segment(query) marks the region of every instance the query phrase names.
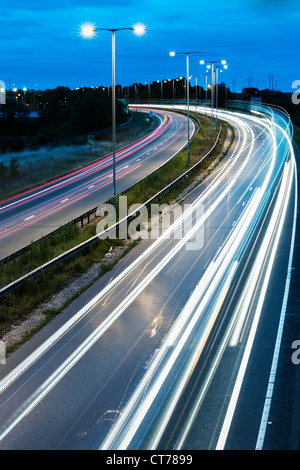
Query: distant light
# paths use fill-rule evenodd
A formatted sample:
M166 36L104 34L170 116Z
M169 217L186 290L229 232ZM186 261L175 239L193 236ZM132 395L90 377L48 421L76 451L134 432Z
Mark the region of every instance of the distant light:
M87 23L89 22L82 24L80 28L80 33L82 37L89 39L95 36L96 32L95 29L95 25L92 23Z
M221 62L223 65L226 64L226 60L222 60Z
M210 69L211 67L211 65L207 65L207 69Z
M146 31L145 25L141 23L138 23L134 25L133 28L135 35L140 36L144 35L145 33L145 29Z
M173 51L172 51L168 54L173 57L177 54Z
M24 86L23 91L26 92L27 90L26 86L25 88Z
M202 65L206 62L204 60L200 60L200 64Z
M224 65L224 69L228 69L228 65Z

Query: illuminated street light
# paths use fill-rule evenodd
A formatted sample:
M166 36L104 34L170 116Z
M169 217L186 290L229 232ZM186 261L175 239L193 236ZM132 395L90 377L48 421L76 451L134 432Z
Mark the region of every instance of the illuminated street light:
M134 31L135 35L140 36L144 35L145 33L145 25L141 23L138 23L134 25L133 28L130 28Z
M189 77L189 55L192 54L203 54L204 52L195 51L191 52L177 52L173 51L168 54L172 57L173 57L177 54L184 54L186 55L186 59L187 75L186 73L187 79L187 88L186 92L187 110L188 130L188 166L190 163L190 144L189 139L190 141L189 134Z
M118 29L110 28L96 28L93 23L83 23L80 28L81 33L80 33L82 37L89 39L93 38L96 34L97 31L110 31L112 34L112 119L113 141L113 204L116 209L116 164L115 160L116 146L116 109L115 76L115 32L123 30L129 30L133 31L136 36L142 36L145 32L145 26L139 22L132 27L126 28L116 28Z
M96 35L96 31L95 26L93 23L85 23L80 26L81 33L80 31L81 36L87 39L92 38Z

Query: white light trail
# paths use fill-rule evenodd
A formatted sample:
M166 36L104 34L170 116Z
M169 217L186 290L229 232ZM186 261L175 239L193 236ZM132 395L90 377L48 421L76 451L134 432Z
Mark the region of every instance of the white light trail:
M169 401L169 408L162 413L159 430L151 443L151 448L156 448L188 377L205 343L238 266L237 260L254 219L262 204L266 192L272 179L276 157L276 137L269 120L263 121L265 128L272 138L273 151L262 186L254 190L248 202L242 206L243 210L227 238L211 263L173 326L162 347L156 355L113 428L101 447L127 449L134 438L161 389L175 365L184 347L196 331L200 332L183 369L181 379L173 389ZM242 144L238 152L224 166L218 175L186 211L135 261L109 284L70 320L18 367L0 382L0 392L6 388L25 370L31 365L80 319L93 308L113 289L148 258L181 226L199 204L203 204L212 194L214 198L201 218L132 290L109 315L42 384L14 414L1 430L0 441L29 413L88 351L179 252L188 241L221 204L234 187L238 178L243 174L253 153L255 137L252 128L237 116L231 116L231 120L244 130ZM292 165L288 163L284 168L281 186L274 210L263 243L253 266L252 277L234 316L237 323L232 323L235 327L231 345L237 344L247 311L265 263L265 254L270 252L270 257L261 291L261 297L258 303L244 355L219 439L217 448L224 448L252 347L279 239L288 201L292 179ZM246 116L254 123L263 123L260 118ZM237 169L236 164L243 154L243 160ZM189 428L194 417L192 416L187 429ZM234 176L227 180L232 171Z

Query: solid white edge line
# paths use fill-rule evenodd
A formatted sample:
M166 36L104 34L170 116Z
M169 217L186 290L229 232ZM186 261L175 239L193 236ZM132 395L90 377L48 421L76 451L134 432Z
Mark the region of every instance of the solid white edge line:
M280 351L287 306L290 284L291 280L292 266L295 242L297 211L298 190L297 185L297 176L295 159L294 157L295 181L295 203L294 210L293 227L288 266L284 295L276 341L274 350L272 363L264 406L255 450L262 450L264 444L270 410L275 382Z

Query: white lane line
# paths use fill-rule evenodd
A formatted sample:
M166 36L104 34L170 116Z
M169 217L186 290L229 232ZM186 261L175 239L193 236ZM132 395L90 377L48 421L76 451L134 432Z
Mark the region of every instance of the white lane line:
M63 200L60 202L63 203L69 200L69 198L67 198Z
M88 189L92 189L95 185L94 184L90 186L89 185Z
M32 215L24 219L24 221L27 221L35 217L35 215Z

